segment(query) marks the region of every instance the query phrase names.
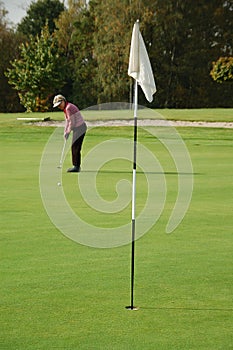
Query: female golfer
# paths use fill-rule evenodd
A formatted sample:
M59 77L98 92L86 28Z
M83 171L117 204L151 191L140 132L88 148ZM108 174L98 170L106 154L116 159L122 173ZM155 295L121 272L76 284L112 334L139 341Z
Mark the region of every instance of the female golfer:
M64 134L64 138L67 140L72 130L73 133L71 151L72 155L72 159L73 167L68 169L67 172L81 172L81 151L82 145L85 135L87 128L87 126L80 111L77 106L67 101L63 95L55 95L53 102L53 108L58 107L59 109L64 111L66 124L65 125Z

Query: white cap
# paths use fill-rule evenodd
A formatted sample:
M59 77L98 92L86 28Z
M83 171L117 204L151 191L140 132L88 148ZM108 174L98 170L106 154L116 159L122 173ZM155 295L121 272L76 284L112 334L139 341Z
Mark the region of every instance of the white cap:
M53 108L54 108L60 105L62 101L66 101L66 98L62 95L57 95L54 97L53 104Z

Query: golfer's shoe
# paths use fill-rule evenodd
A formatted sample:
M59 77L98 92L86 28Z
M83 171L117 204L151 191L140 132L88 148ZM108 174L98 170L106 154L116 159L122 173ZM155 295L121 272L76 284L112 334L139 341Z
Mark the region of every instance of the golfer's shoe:
M81 168L76 166L72 167L74 168L70 168L66 171L70 173L71 172L80 172L81 170Z

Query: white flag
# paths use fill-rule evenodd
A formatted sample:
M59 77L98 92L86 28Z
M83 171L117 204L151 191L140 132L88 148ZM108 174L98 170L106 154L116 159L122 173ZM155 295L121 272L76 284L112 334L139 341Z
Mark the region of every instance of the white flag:
M146 99L151 103L153 99L153 95L156 91L156 88L153 74L150 62L144 42L144 41L139 29L139 22L137 21L134 25L132 35L130 53L129 63L128 70L128 75L134 78L138 83L141 87L145 95Z

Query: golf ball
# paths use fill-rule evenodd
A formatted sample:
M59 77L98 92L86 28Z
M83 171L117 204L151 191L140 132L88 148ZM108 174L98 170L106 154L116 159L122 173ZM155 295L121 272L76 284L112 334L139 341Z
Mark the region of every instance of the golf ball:
M61 186L61 183L59 182L56 184L59 186Z

